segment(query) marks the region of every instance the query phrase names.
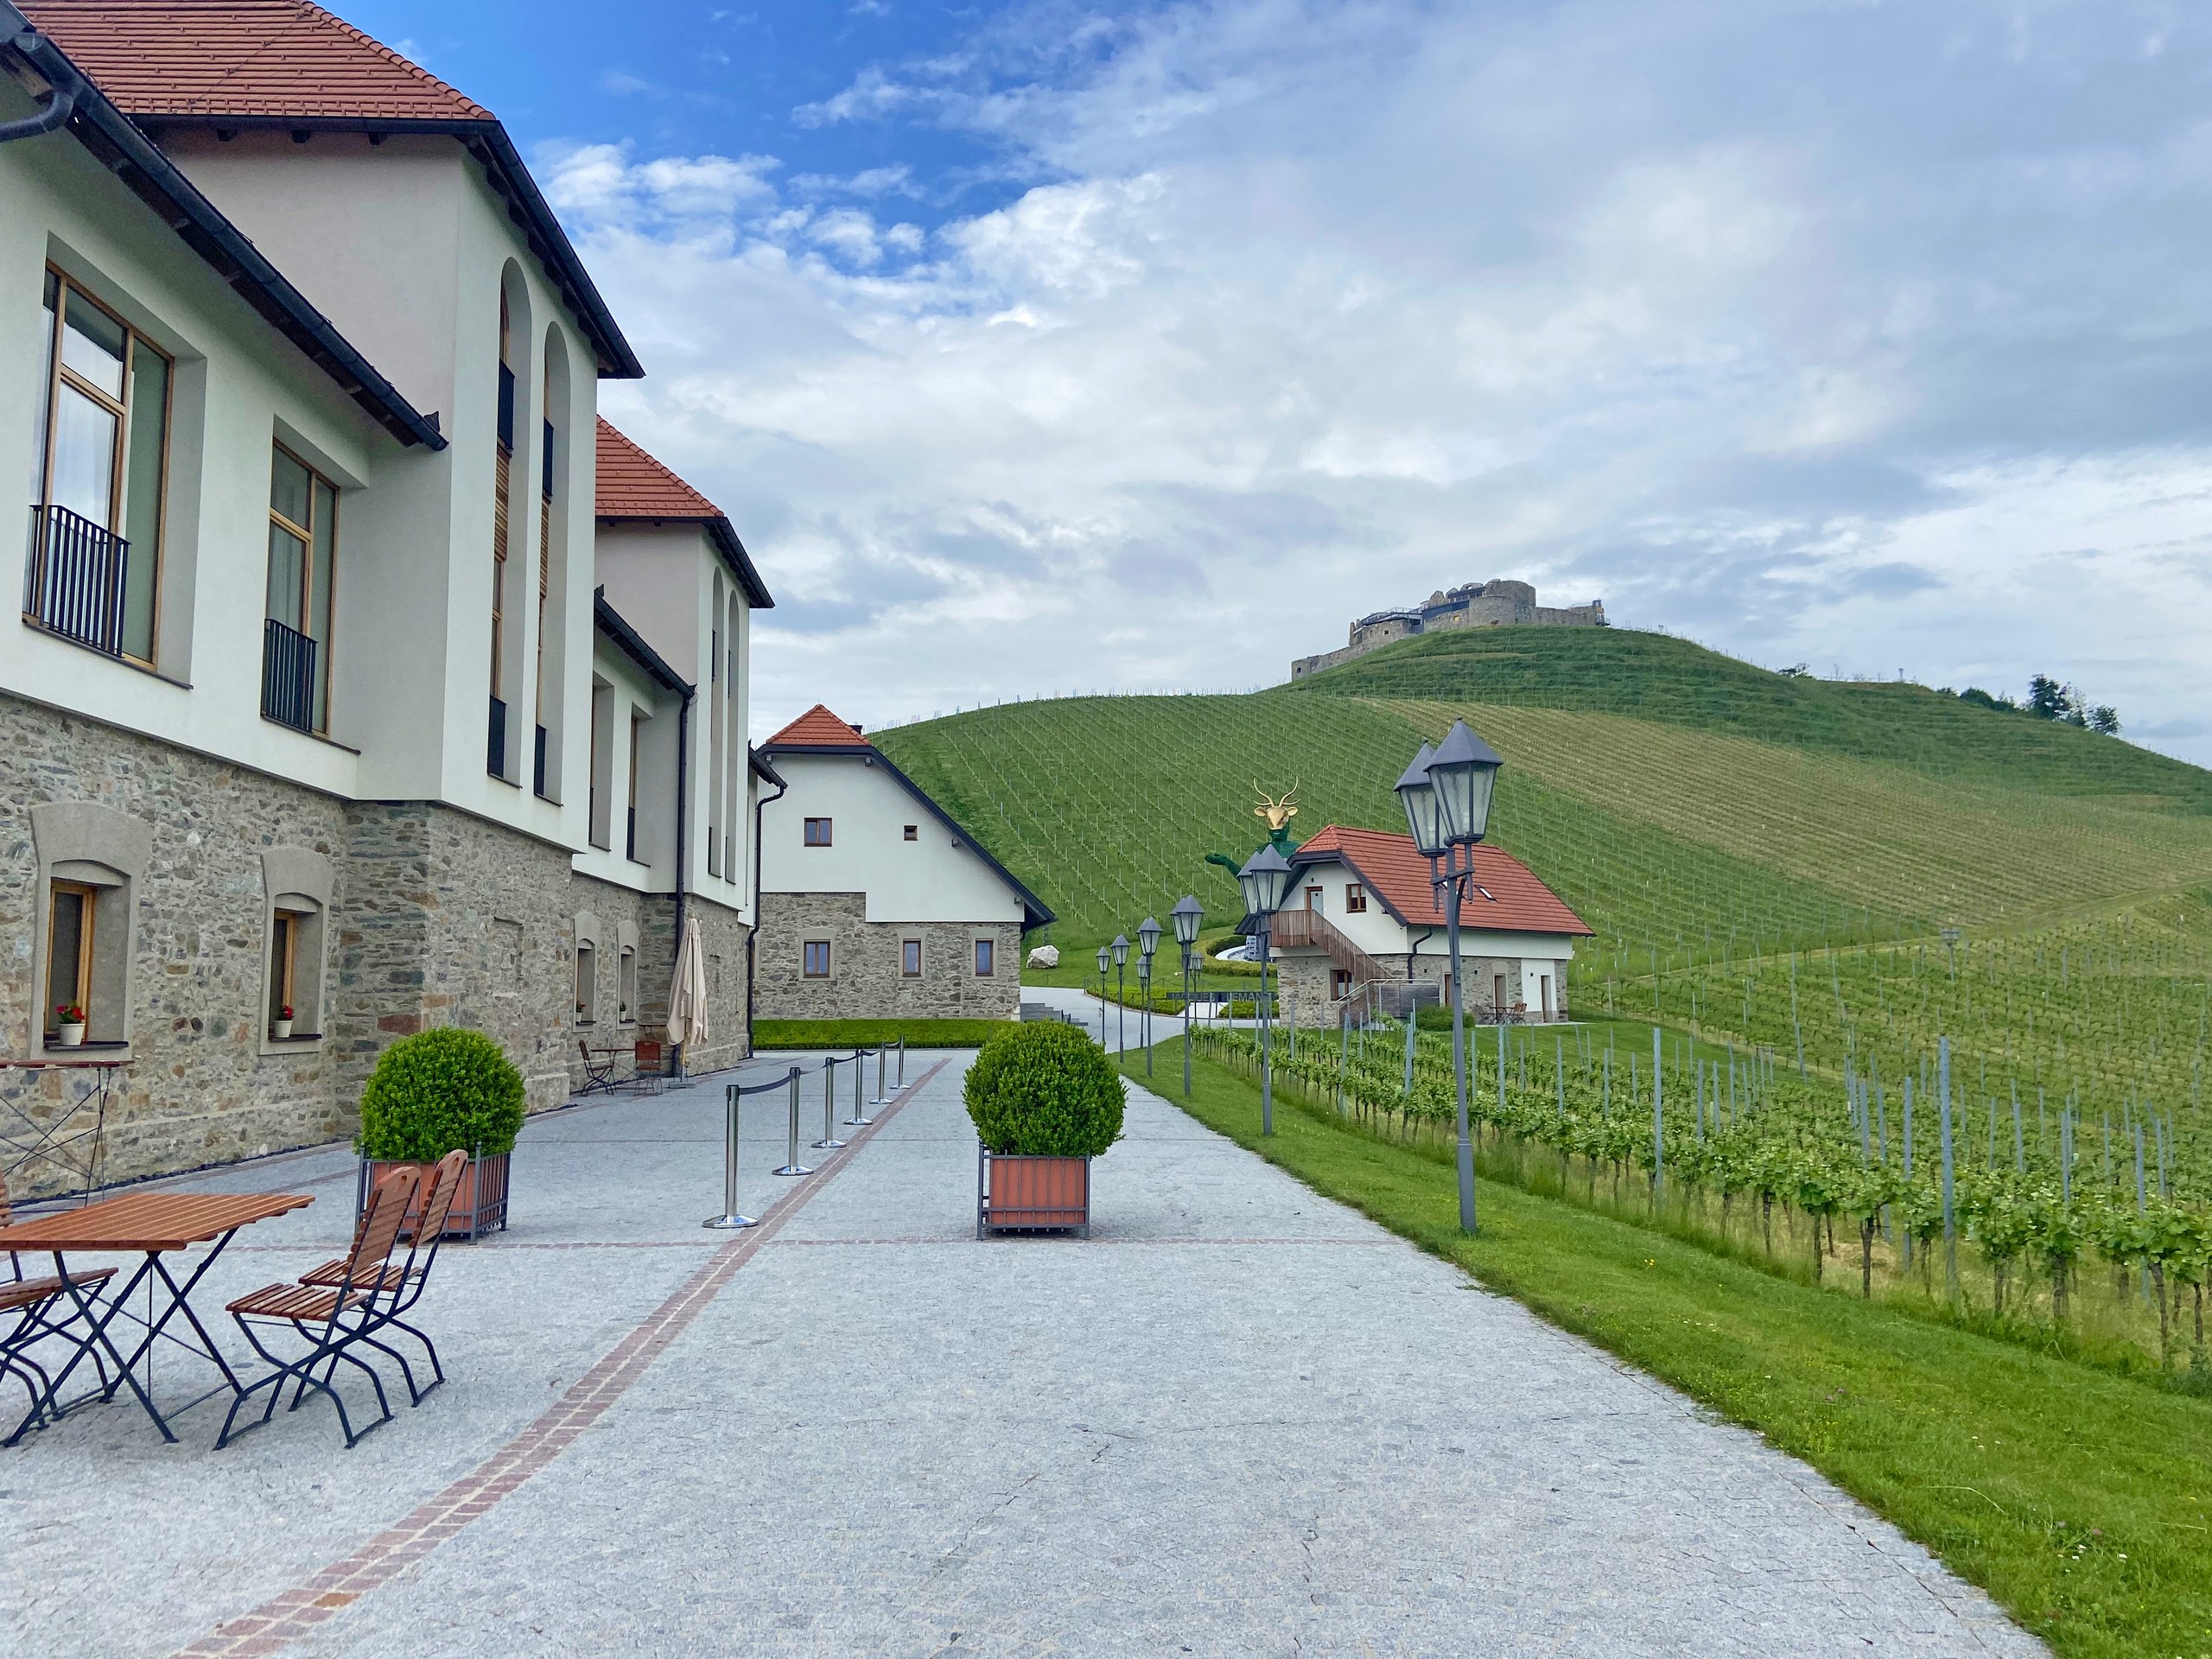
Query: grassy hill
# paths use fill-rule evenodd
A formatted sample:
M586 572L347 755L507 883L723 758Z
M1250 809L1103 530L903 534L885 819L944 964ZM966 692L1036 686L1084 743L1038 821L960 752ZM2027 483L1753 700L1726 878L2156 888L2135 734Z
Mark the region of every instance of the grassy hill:
M1764 1043L1840 1072L1847 1053L1894 1077L1918 1069L1937 1034L1949 1035L1980 1088L2075 1096L2126 1114L2196 1101L2203 1068L2212 937L2212 773L2110 739L1904 684L1838 683L1781 676L1669 637L1614 630L1508 628L1408 641L1306 681L1248 696L1076 698L1005 705L879 733L884 749L1054 907L1053 941L1080 954L1194 891L1215 919L1236 914L1235 885L1205 855L1246 855L1262 839L1254 790L1299 788L1300 836L1331 823L1402 828L1390 786L1419 743L1463 716L1504 755L1491 839L1529 861L1599 932L1578 954L1572 995L1731 1039Z

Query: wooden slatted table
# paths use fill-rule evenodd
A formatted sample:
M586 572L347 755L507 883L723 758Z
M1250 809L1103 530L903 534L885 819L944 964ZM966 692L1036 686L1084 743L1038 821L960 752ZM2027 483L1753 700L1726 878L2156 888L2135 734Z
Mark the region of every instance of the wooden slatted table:
M94 1399L109 1400L124 1382L168 1441L177 1439L150 1395L151 1359L156 1342L163 1338L213 1363L232 1393L240 1386L220 1351L189 1304L190 1294L238 1230L302 1208L314 1201L310 1195L140 1192L0 1228L0 1252L49 1254L88 1332L6 1444L12 1445L40 1421ZM122 1289L103 1298L70 1275L64 1254L142 1254L145 1259ZM80 1363L98 1349L114 1361L117 1373L100 1388L65 1406L60 1402L62 1387ZM180 1285L162 1257L211 1241L213 1245ZM144 1326L144 1336L127 1357L118 1349L109 1330L119 1317ZM143 1283L149 1293L144 1316L127 1313L128 1300ZM167 1325L181 1312L197 1341L168 1332ZM222 1390L219 1387L173 1410L173 1415Z

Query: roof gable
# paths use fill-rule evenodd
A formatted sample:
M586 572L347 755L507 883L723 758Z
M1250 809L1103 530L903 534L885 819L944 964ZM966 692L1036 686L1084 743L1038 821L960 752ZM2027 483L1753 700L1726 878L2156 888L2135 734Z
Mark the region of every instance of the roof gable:
M756 609L773 608L773 601L727 516L708 499L601 416L596 422L594 513L601 521L695 524L701 524Z
M603 518L714 519L723 516L717 506L601 416L597 419L595 514Z
M327 10L306 0L29 0L23 12L118 109L154 137L168 124L365 132L428 131L454 136L477 164L594 347L601 378L640 378L645 371L504 128L491 112Z
M1427 861L1420 855L1409 835L1329 825L1301 846L1290 859L1295 870L1326 861L1342 861L1401 924L1412 927L1444 927L1447 919L1437 906ZM1479 842L1473 849L1474 875L1460 914L1462 926L1481 931L1588 936L1594 931L1522 861L1497 847Z
M818 702L767 740L762 747L766 752L781 748L832 749L873 752L874 747L860 732Z
M22 9L129 114L137 116L289 116L375 119L490 122L491 112L334 15L304 0L32 0Z

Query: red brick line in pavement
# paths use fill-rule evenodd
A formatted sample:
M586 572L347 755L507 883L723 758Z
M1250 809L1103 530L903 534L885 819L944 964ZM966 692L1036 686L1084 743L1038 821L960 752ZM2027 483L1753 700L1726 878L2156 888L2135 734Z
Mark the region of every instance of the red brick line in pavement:
M471 1471L343 1559L175 1652L170 1659L239 1659L276 1654L392 1578L491 1510L554 1459L617 1401L763 1245L853 1160L849 1155L809 1179L775 1205L760 1225L725 1245L540 1416ZM927 1069L869 1127L856 1132L848 1150L855 1154L949 1062L941 1060Z

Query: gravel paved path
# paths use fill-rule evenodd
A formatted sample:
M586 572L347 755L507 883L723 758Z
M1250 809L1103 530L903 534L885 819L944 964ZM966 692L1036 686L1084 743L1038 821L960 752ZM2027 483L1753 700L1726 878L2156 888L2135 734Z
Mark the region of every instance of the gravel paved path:
M1098 1165L1094 1238L973 1241L974 1143L957 1100L957 1057L861 1146L805 1183L777 1182L781 1106L750 1113L743 1203L780 1225L738 1258L696 1221L719 1201L718 1084L534 1122L517 1157L515 1231L442 1259L435 1313L454 1383L346 1453L326 1411L308 1408L218 1454L205 1408L173 1449L120 1410L86 1412L0 1458L9 1530L0 1649L59 1656L165 1655L232 1620L212 1650L243 1651L239 1617L303 1585L522 1435L647 1316L679 1311L558 1452L365 1590L342 1590L280 1649L303 1654L1245 1655L2041 1654L1982 1597L1806 1469L1302 1187L1148 1096L1133 1101L1128 1141ZM220 1185L267 1190L321 1178L322 1202L221 1268L227 1289L296 1272L345 1230L344 1160L327 1154L231 1174Z

